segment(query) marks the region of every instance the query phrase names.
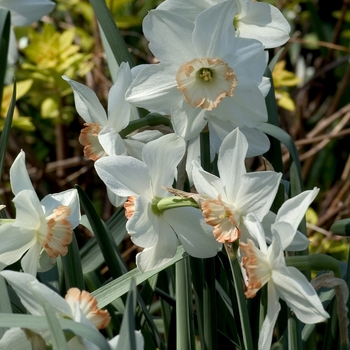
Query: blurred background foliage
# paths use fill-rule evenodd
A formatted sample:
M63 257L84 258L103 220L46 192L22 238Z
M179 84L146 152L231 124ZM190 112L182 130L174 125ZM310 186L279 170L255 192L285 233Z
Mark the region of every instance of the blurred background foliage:
M41 21L29 27L15 28L20 54L16 67L9 67L1 112L0 127L2 127L11 96L11 82L15 74L17 83L17 103L1 188L1 195L9 211L13 211L11 191L9 185L8 170L19 151L25 150L29 171L39 196L64 190L78 184L85 190L103 219L107 220L116 211L107 199L104 186L95 174L92 162L85 159L78 138L83 122L76 112L72 92L68 84L60 77L64 74L87 85L94 90L104 106L112 84L96 19L88 0L57 0L56 10ZM347 256L348 244L346 239L332 234L330 228L334 221L350 217L350 119L350 12L347 0L312 0L277 0L268 2L280 8L292 26L291 38L282 50L270 50L270 58L280 55L273 73L281 127L293 137L300 153L305 189L320 187L321 191L308 215L311 251L331 254L343 261ZM141 27L143 17L161 2L160 0L106 0L107 4L120 28L136 64L156 62L147 46ZM131 263L137 250L126 238L122 243L125 259ZM286 180L289 172L289 153L282 149Z

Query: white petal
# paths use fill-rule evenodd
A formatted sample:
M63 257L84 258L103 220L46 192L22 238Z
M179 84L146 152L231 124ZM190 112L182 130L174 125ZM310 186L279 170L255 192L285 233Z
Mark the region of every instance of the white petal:
M125 128L128 124L130 120L131 109L131 105L125 100L125 94L131 83L132 79L130 68L128 63L122 62L118 70L116 78L116 82L111 88L109 92L108 101L108 125L114 127L118 132Z
M32 346L25 333L21 328L12 328L8 330L7 330L3 336L0 341L0 349L3 350L32 350Z
M188 177L190 185L191 187L193 184L192 170L193 168L192 161L196 161L196 162L200 163L200 135L199 135L187 141L187 145L186 166L186 170Z
M155 111L162 112L166 114L170 111L171 106L176 105L179 101L183 100L183 94L178 90L175 77L178 67L175 67L160 63L159 64L149 65L140 72L133 81L126 93L126 100L131 103L139 107L142 107L151 111Z
M233 18L235 17L237 9L236 5L234 1L225 1L213 6L202 12L196 17L194 30L192 36L192 40L196 52L199 57L209 57L213 58L217 57L222 58L231 51L235 37L235 31L233 25Z
M165 11L159 10L154 10L149 12L143 21L143 31L146 38L149 42L149 47L151 51L158 60L164 63L174 63L180 65L192 59L193 57L193 49L191 41L191 36L194 26L192 22L179 15ZM158 34L162 32L162 36Z
M290 27L287 21L279 10L275 7L264 3L254 2L249 11L245 16L240 18L238 24L239 36L256 39L262 42L265 48L273 48L284 44L289 38Z
M105 126L100 132L98 135L98 139L101 145L105 152L109 155L126 155L126 148L124 142L122 138L117 131L117 130L112 127L108 126Z
M258 86L260 84L268 62L268 53L264 51L263 45L259 41L245 38L235 37L234 45L229 53L226 57L222 57L228 64L233 70L237 76L238 84L242 83L243 78L253 80Z
M231 198L232 193L238 193L241 186L241 180L242 176L246 173L245 164L244 163L248 147L248 143L245 137L240 130L236 128L225 138L219 150L218 164L218 168L221 180L224 185L226 194L228 198Z
M30 274L34 276L36 276L38 267L40 253L43 248L41 244L37 241L30 248L21 261L21 265L24 272Z
M36 280L36 278L29 274L7 270L0 273L13 288L18 295L26 309L33 315L45 315L42 305L46 301L55 309L63 315L70 317L72 317L71 309L66 301L59 295L43 284Z
M187 19L194 22L195 19L198 14L203 11L210 6L208 2L201 0L168 0L162 2L157 8L165 11L174 12Z
M124 204L124 203L127 199L127 197L122 197L118 196L115 194L107 187L107 194L110 201L115 207L119 207Z
M298 251L305 250L309 246L310 242L305 235L300 232L295 230L289 223L280 221L275 223L271 225L271 232L277 232L281 240L281 247L283 250L294 251Z
M267 96L271 88L271 83L269 78L265 77L263 77L263 78L260 84L259 83L259 88L265 98Z
M215 256L221 249L223 245L216 241L213 235L213 228L205 223L201 211L194 208L177 208L168 210L163 213L164 220L173 228L185 250L190 255L199 258L207 258Z
M73 229L79 225L81 217L80 210L80 205L78 193L76 189L71 189L62 192L46 196L41 202L45 212L45 216L52 214L54 209L61 205L70 207L70 214L67 218L72 225Z
M277 214L276 221L280 221L289 223L296 231L298 227L306 212L306 211L311 203L317 195L320 189L314 188L313 190L305 191L294 197L289 199L285 202L283 204L279 210Z
M134 213L127 223L126 228L131 237L132 241L137 245L144 247L151 247L155 245L158 239L159 234L163 234L159 230L158 225L158 221L152 211L150 200L148 197L140 195L136 198L134 203L135 207Z
M245 79L240 79L236 88L233 96L225 98L220 102L214 113L219 119L226 121L231 121L240 126L246 126L252 128L256 127L267 121L267 111L264 97L261 92L256 83L251 80Z
M124 139L123 141L128 155L137 159L142 160L142 150L145 144L146 143L141 142L137 140L131 139Z
M178 244L178 239L172 228L168 224L164 219L160 218L159 221L159 232L161 232L158 239L157 243L152 247L144 249L142 252L137 254L136 259L136 263L140 271L143 272L151 270L164 264L173 258L176 252Z
M249 213L255 213L259 220L261 221L268 212L275 197L282 174L269 171L264 172L248 173L243 175L241 181L241 186L237 193L229 194L233 197L232 201L239 210L242 215L246 215Z
M16 208L16 219L13 225L17 227L21 227L32 230L37 230L41 224L41 220L44 219L44 213L38 198L37 197L35 192L31 190L23 190L17 194L13 200Z
M158 139L148 143L144 147L142 153L143 160L148 167L151 179L153 191L153 196L163 197L167 192L163 187L164 186L171 187L174 181L177 166L183 157L185 152L185 140L175 134L170 134L162 136Z
M263 228L260 221L258 219L254 213L251 213L245 218L244 223L250 234L253 238L254 240L258 242L259 247L261 251L265 253L267 252L267 248L264 229Z
M268 299L267 314L261 328L258 343L258 350L266 350L270 349L271 345L272 338L274 326L276 322L279 312L281 308L280 304L278 301L278 297L273 283L268 283Z
M51 1L45 0L34 0L30 1L26 0L1 0L0 7L7 9L11 11L11 22L13 26L27 26L32 23L40 19L45 15L51 12L55 8L55 3Z
M182 98L177 105L173 107L171 111L173 128L176 133L181 136L186 140L191 139L199 135L199 134L204 128L207 123L207 111L199 107L197 108L193 108Z
M107 121L107 117L106 113L94 91L88 87L82 84L70 79L66 75L61 77L68 82L71 86L74 94L75 106L78 113L84 120L87 123L96 123L101 126L106 125Z
M133 195L138 195L145 194L152 197L150 176L147 165L139 160L125 156L108 156L100 159L95 162L95 168L100 178L112 192L119 196L126 197Z
M306 278L300 271L293 267L285 267L280 269L277 271L273 271L272 278L278 293L281 298L286 301L287 305L291 308L296 315L298 319L307 324L317 323L323 321L330 316L328 314L324 309L322 304L317 294L312 286Z
M259 130L255 129L256 128L241 127L240 130L243 133L246 138L248 142L248 148L246 156L247 158L252 157L266 153L270 148L270 142L268 138L264 133Z
M12 226L11 224L5 224L0 227L0 239L1 243L0 248L0 262L9 265L19 260L26 251L35 243L36 239L35 232L31 230L17 228Z
M22 150L16 158L12 165L10 169L10 180L12 191L16 196L20 191L25 190L30 190L34 191L34 189L28 174L25 164L25 154Z
M198 193L209 197L217 200L219 194L225 196L225 192L222 183L221 179L214 175L203 170L197 161L192 161L192 176L194 184ZM223 198L224 201L227 198Z

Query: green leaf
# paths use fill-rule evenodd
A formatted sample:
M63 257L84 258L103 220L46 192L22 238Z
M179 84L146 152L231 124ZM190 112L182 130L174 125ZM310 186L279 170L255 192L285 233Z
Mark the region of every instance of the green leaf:
M128 292L130 284L131 279L134 278L137 285L147 280L147 279L168 267L187 256L182 246L179 246L175 255L174 258L165 264L153 270L142 273L136 268L128 272L117 279L111 282L95 291L91 293L98 301L99 308L101 308L107 305L116 299Z
M331 230L334 234L344 236L350 236L350 220L349 218L347 219L340 220L336 222L331 226Z
M69 350L63 331L57 318L51 306L46 302L43 305L48 324L49 326L52 339L53 350Z
M265 71L264 75L270 79L271 87L269 92L265 99L268 115L268 123L278 128L279 124L279 121L277 105L275 95L275 93L271 71L268 66ZM271 147L268 152L266 152L265 156L270 162L274 166L275 171L279 172L283 172L283 168L280 139L274 137L270 138ZM274 136L269 134L267 135Z
M112 52L116 60L119 65L123 62L128 62L131 68L135 65L132 57L129 52L125 42L115 22L111 13L106 5L105 0L89 0L93 8L99 23L102 28L107 41Z
M1 109L1 104L3 92L3 85L5 77L7 66L7 60L9 44L10 31L11 21L11 15L9 11L4 9L0 8L0 111Z
M66 287L67 291L70 288L75 287L81 290L85 290L85 286L83 274L81 261L79 253L79 250L74 232L73 235L73 239L71 243L68 247L68 253L64 256L61 257L63 265L64 271L64 275Z
M123 262L118 257L116 253L118 249L109 231L100 218L87 195L85 193L80 187L76 185L82 207L86 214L96 239L104 257L106 263L113 278L115 279L123 274L122 265L123 267Z
M11 303L10 300L7 290L7 288L5 280L1 275L0 278L0 313L12 313ZM0 330L0 339L1 339L6 330L6 328L1 327Z
M9 138L13 116L16 100L16 85L14 82L13 87L13 93L8 111L6 117L5 123L0 137L0 175L2 174L5 157ZM0 16L0 20L1 22L1 18ZM1 82L0 85L2 85Z
M131 278L130 284L129 291L126 304L126 311L124 315L119 335L118 350L137 350L136 346L135 331L135 316L136 298L137 294L135 280Z
M265 123L258 127L259 130L275 138L285 145L287 148L293 161L291 168L294 164L295 177L291 178L291 186L294 182L294 190L292 190L292 196L299 194L303 187L303 184L301 172L301 166L297 149L293 140L289 134L282 129L274 125L269 124Z
M76 322L71 320L59 318L58 321L61 329L65 330L69 330L73 332L77 335L82 337L92 342L97 345L100 350L111 350L106 340L102 335L96 328ZM20 314L8 314L2 313L0 319L0 327L11 327L30 328L28 329L34 328L38 330L48 330L49 326L48 322L45 316L24 315Z

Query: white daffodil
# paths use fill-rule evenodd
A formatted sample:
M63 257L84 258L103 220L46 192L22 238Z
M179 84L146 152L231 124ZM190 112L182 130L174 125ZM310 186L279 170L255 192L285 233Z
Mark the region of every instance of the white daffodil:
M280 231L280 237L283 250L290 251L299 251L307 249L307 248L310 243L306 236L299 231L297 229L307 210L312 201L314 200L320 189L315 188L312 190L305 191L294 197L284 202L278 211L277 215L270 211L262 220L262 225L265 231L267 242L270 243L272 238L271 229L280 222L284 222L290 224L284 231Z
M91 294L86 291L81 291L75 287L68 290L65 299L45 285L39 282L35 277L29 274L7 270L0 273L14 289L20 299L22 304L30 314L40 316L45 316L44 303L48 303L53 309L57 317L68 318L80 323L99 329L106 328L110 321L110 316L107 310L102 310L98 308L96 299ZM83 340L86 345L90 345L90 342ZM45 333L41 335L46 338ZM35 330L35 323L32 328ZM88 346L88 348L93 348L93 346Z
M156 207L160 199L169 195L163 186L172 187L176 168L185 153L185 141L174 134L168 134L145 145L142 152L143 162L132 157L118 156L103 157L95 162L95 167L99 176L109 189L118 196L128 196L128 201L124 204L128 220L126 228L134 243L145 248L136 258L137 267L142 271L150 270L167 262L175 255L179 240L190 255L203 258L214 256L221 247L213 238L209 227L205 224L200 211L194 208L178 208L167 210L162 213Z
M220 178L203 170L201 166L194 160L192 174L194 184L200 197L199 203L201 206L206 222L210 225L214 227L214 235L217 241L222 243L227 242L232 242L239 238L242 234L246 236L248 233L245 228L245 218L250 213L255 213L260 220L267 214L274 199L277 191L282 174L269 171L246 173L245 164L244 162L248 147L247 141L241 131L237 128L228 135L224 140L219 150L218 167Z
M61 255L65 255L72 240L73 229L79 224L80 219L79 198L76 190L74 189L47 196L40 202L36 194L26 169L25 164L25 155L22 150L12 165L10 171L10 180L12 191L15 195L14 202L16 209L16 220L12 223L6 223L0 227L0 263L5 266L13 263L20 259L25 252L26 254L22 259L21 264L24 271L36 276L39 262L39 256L43 257L43 261L48 261L47 257L54 259ZM44 271L52 267L49 263L48 266L41 266Z
M27 26L32 23L40 19L45 15L49 13L54 9L55 5L54 1L44 0L0 0L0 8L2 8L11 11L11 22L12 26ZM8 59L8 64L10 65L14 64L17 60L18 55L16 45L16 40L14 32L11 29L10 37L10 41Z
M263 228L258 219L254 214L249 214L245 223L252 236L259 242L260 251L255 245L253 241L248 239L247 243L240 242L240 248L243 253L242 263L246 273L247 279L247 290L245 293L248 298L252 298L261 287L267 284L267 314L261 329L258 344L258 350L266 350L270 349L273 330L280 308L279 298L283 299L295 314L298 319L307 324L314 324L325 320L329 315L324 309L320 300L315 290L306 278L300 271L293 267L287 267L284 259L280 236L283 235L284 230L290 231L289 224L285 222L279 222L272 227L272 241L271 246L267 247Z
M235 0L237 7L236 15L232 21L236 30L236 36L247 38L251 38L259 40L266 48L274 48L284 44L289 39L290 27L283 15L277 8L269 4L261 2L249 0ZM197 15L208 8L226 0L165 0L156 8L160 10L164 10L176 13L194 22Z
M245 126L251 128L256 127L267 121L267 113L264 96L259 87L262 83L266 91L266 86L263 82L263 74L266 68L267 56L261 43L254 40L235 37L235 31L232 25L232 19L236 13L236 5L232 0L212 6L197 16L194 23L175 13L159 10L150 11L143 21L143 30L146 37L149 41L149 48L161 63L146 66L138 73L126 94L127 100L137 106L167 114L171 114L173 126L176 133L189 140L198 135L206 125L211 116L233 123L237 127Z
M88 159L95 160L107 155L131 155L140 158L142 146L142 143L134 140L124 139L118 133L125 128L133 118L134 107L125 101L125 93L132 81L132 76L128 63L123 62L120 66L116 78L116 82L111 88L109 92L108 103L108 117L105 111L94 91L82 84L70 79L66 76L61 77L69 83L73 90L76 109L79 115L84 119L85 123L80 135L79 141L84 147L84 154Z

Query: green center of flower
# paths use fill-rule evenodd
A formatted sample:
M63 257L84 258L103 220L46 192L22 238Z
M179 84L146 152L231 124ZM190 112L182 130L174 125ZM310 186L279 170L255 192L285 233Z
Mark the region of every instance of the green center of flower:
M209 68L203 68L198 71L199 78L201 78L203 82L209 82L213 80L213 78L214 72Z

